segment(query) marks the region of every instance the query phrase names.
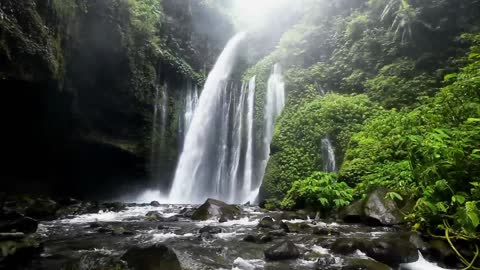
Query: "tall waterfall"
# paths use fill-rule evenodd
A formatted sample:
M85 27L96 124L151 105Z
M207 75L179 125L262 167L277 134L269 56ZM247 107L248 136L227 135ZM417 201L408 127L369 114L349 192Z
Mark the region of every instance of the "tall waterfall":
M337 170L335 154L333 146L330 139L326 138L322 140L322 155L324 166L324 171L327 172L336 172Z
M255 89L256 77L254 76L249 81L247 105L247 148L245 158L245 171L243 185L243 190L244 198L248 198L252 190L252 183L254 180L254 132L253 128L254 120Z
M246 37L243 32L233 37L226 46L209 75L202 91L189 128L186 134L183 150L178 163L172 187L169 196L169 201L173 203L200 203L208 197L212 197L223 200L229 201L233 199L228 197L231 189L231 184L224 180L218 178L223 177L231 164L226 164L228 153L227 141L229 137L229 128L222 130L228 126L226 115L230 115L232 107L230 102L232 93L232 86L227 83L238 52L240 43ZM220 165L218 161L224 156Z
M264 110L264 128L262 144L263 150L263 159L261 163L258 180L262 182L270 154L270 146L273 136L276 121L285 105L285 86L281 71L281 66L277 62L274 66L268 81L267 92ZM257 184L257 194L252 194L252 198L257 197L261 182Z
M198 89L197 85L193 86L191 82L188 82L186 86L185 97L182 108L182 112L179 116L178 123L178 131L181 144L183 145L183 141L190 126L193 116L194 111L198 103Z

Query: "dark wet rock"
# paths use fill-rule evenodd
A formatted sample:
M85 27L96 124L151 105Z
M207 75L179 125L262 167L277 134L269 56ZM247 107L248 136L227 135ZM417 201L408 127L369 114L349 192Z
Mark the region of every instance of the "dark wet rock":
M328 255L323 255L318 258L316 262L316 265L317 269L330 269L330 267L336 263L335 257L327 254Z
M90 223L89 227L92 228L98 228L102 226L102 224L98 222L94 222Z
M146 220L149 221L160 221L162 218L161 214L157 211L149 211L146 215Z
M306 219L306 216L298 214L297 212L287 211L283 211L280 217L281 220L289 220L302 219Z
M180 212L179 214L186 218L191 218L196 209L197 208L183 208Z
M48 199L36 199L33 204L32 204L25 209L25 215L36 219L45 220L50 220L55 219L55 214L59 206L55 201Z
M340 232L332 228L324 227L314 227L312 233L316 235L327 236L336 236L340 235Z
M19 240L25 238L25 234L21 232L15 232L13 233L0 233L0 243L1 241L14 240Z
M279 230L273 230L269 231L269 234L273 236L280 237L286 236L287 233L283 230L281 229L277 229Z
M158 207L162 205L157 201L152 201L150 204L151 206Z
M202 228L199 231L200 234L205 233L211 234L215 234L222 233L222 228L210 226L206 226Z
M316 214L315 212L304 209L299 209L301 210L298 210L294 213L299 217L301 217L298 219L306 219L310 218L311 219L315 219Z
M220 222L224 222L230 220L237 219L241 212L239 207L235 205L230 205L218 200L212 199L206 199L208 200L197 209L195 211L192 215L192 220L207 220L213 218L218 218Z
M259 224L257 226L261 228L273 228L275 224L273 218L269 217L263 217L259 222Z
M365 217L364 210L364 205L365 201L363 200L359 200L345 207L340 211L339 216L342 219L346 222L351 223L359 223L363 221Z
M0 222L0 232L14 232L33 233L37 231L38 225L38 221L34 219L27 217L17 213L13 213L15 214L11 214L8 216L4 216Z
M103 270L127 270L128 268L126 262L122 261L118 258L104 254L99 253L95 253L91 253L83 254L80 258L71 260L64 264L62 269L69 270L80 270L84 269Z
M101 206L102 209L105 209L109 211L115 212L119 212L125 210L126 210L127 207L125 203L119 202L109 202L107 203L103 203Z
M429 245L424 241L419 233L413 232L408 232L410 233L406 233L410 243L414 245L417 249L421 251L425 251L428 249Z
M455 253L446 241L439 239L434 239L429 241L427 245L427 251L424 256L428 259L438 261L442 264L448 267L455 267L458 261ZM458 243L456 243L456 248L459 249ZM463 253L464 255L467 253Z
M388 191L387 189L379 188L369 194L365 202L364 207L364 212L366 217L368 221L374 222L374 226L377 222L382 225L395 225L399 224L404 223L404 218L397 205L394 200L390 199L387 195Z
M285 241L275 245L264 251L264 254L267 260L281 260L296 259L300 257L300 253L298 249L293 242L286 240L288 241Z
M258 235L250 234L248 235L243 238L243 241L248 242L260 244L267 243L273 241L273 237L269 234L268 233L264 234L263 233L261 234L256 234Z
M158 244L153 246L145 247L135 247L131 248L122 256L122 260L126 261L129 267L139 270L161 270L165 269L172 270L181 270L182 268L175 252L167 246Z
M388 235L384 235L377 239L353 238L338 238L333 244L331 248L332 251L339 254L346 255L351 254L358 250L364 253L369 257L393 267L397 267L400 263L409 263L418 260L418 252L416 247L410 242L408 238L401 238L395 234L390 234Z
M124 227L120 226L114 226L111 232L114 235L120 236L121 235L125 235L127 236L134 235L134 232L126 229Z
M257 236L255 235L250 234L246 236L243 239L243 241L247 242L256 243L257 243Z
M373 260L367 259L351 259L346 262L346 265L341 268L343 270L388 270L392 269L389 266L379 262Z
M2 251L0 254L0 266L7 266L6 270L7 269L18 269L17 267L27 262L30 262L33 257L39 255L42 250L42 246L40 240L40 236L36 234L31 234L23 238L15 240L16 241L10 240L0 241L0 250ZM12 268L8 267L12 265Z
M173 222L177 222L179 221L179 217L175 215L176 216L167 217L163 217L159 219L159 221L164 222L168 222L172 223Z
M273 237L268 233L266 234L262 234L258 236L258 239L260 243L267 243L273 241Z
M97 231L99 233L113 233L114 229L112 225L106 225L108 226L98 228Z
M357 250L364 252L371 244L368 239L346 238L337 238L331 247L332 252L337 253L343 255L348 255L353 253Z
M282 223L284 224L282 228L284 228L285 232L294 233L311 233L312 229L312 227L307 223L291 223L287 221L287 222Z

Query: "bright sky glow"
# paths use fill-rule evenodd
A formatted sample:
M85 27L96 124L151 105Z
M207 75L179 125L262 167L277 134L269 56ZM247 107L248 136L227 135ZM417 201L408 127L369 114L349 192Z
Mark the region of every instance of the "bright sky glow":
M283 8L288 4L291 4L297 2L296 0L234 0L233 10L233 14L239 22L241 27L245 29L250 29L256 27L260 27L266 24L273 23L274 18L272 16L276 9L277 10Z

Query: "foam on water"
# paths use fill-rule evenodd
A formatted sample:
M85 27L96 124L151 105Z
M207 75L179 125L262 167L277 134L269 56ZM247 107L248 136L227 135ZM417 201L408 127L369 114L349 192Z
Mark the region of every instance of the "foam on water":
M216 226L228 227L235 226L244 226L248 227L251 226L255 226L259 223L259 219L250 219L249 217L245 217L237 220L230 220L226 222L220 223L218 223L218 219L212 219L204 221L200 221L195 223L196 226L201 227L208 226L206 225L216 224Z
M400 265L400 269L405 270L444 270L447 268L442 268L440 267L436 264L426 261L420 252L417 253L419 253L419 257L417 261L415 262L404 264Z
M164 207L142 206L137 206L135 207L129 207L125 210L118 212L100 211L97 213L81 215L71 219L64 219L59 221L60 223L73 224L85 223L96 222L115 222L124 221L129 218L136 217L143 217L150 211L156 211L160 212L166 208ZM167 216L172 214L170 212L164 215Z
M329 250L320 246L316 245L313 245L312 247L312 251L318 254L320 254L325 255L329 253Z
M240 257L239 257L234 260L232 270L253 270L259 268L263 268L265 264L265 261L257 259L249 260L244 259Z

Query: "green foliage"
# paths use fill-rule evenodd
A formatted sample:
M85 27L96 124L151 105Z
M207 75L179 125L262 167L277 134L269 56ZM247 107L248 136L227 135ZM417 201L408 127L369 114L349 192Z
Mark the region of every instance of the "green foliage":
M293 182L307 177L316 171L323 170L323 162L320 154L322 150L322 139L327 137L332 138L338 158L342 157L352 134L360 130L364 121L375 114L379 110L378 105L372 102L364 95L344 96L336 94L329 94L324 97L316 99L299 107L294 111L284 114L278 122L271 147L272 155L268 165L264 182L264 190L273 198L283 198Z
M281 206L286 209L305 208L305 207L324 212L328 212L348 205L353 199L353 190L345 182L337 182L337 175L323 172L314 172L311 176L293 183L285 198L281 201Z
M432 95L435 91L434 86L437 80L426 74L420 74L415 69L415 63L411 60L402 57L395 62L380 69L379 74L375 77L367 81L365 85L367 94L375 101L380 102L386 109L395 108L402 108L417 104L418 105L420 98L424 98Z
M438 94L411 111L387 111L370 120L361 131L353 136L346 154L340 177L350 183L357 183L355 190L358 197L379 186L390 188L401 196L414 197L417 201L413 213L407 217L416 229L435 228L448 230L459 237L468 239L478 237L479 196L480 166L480 119L480 59L478 55L478 37L469 36L469 40L476 42L467 58L471 62L457 73L445 76L448 85L442 88Z

